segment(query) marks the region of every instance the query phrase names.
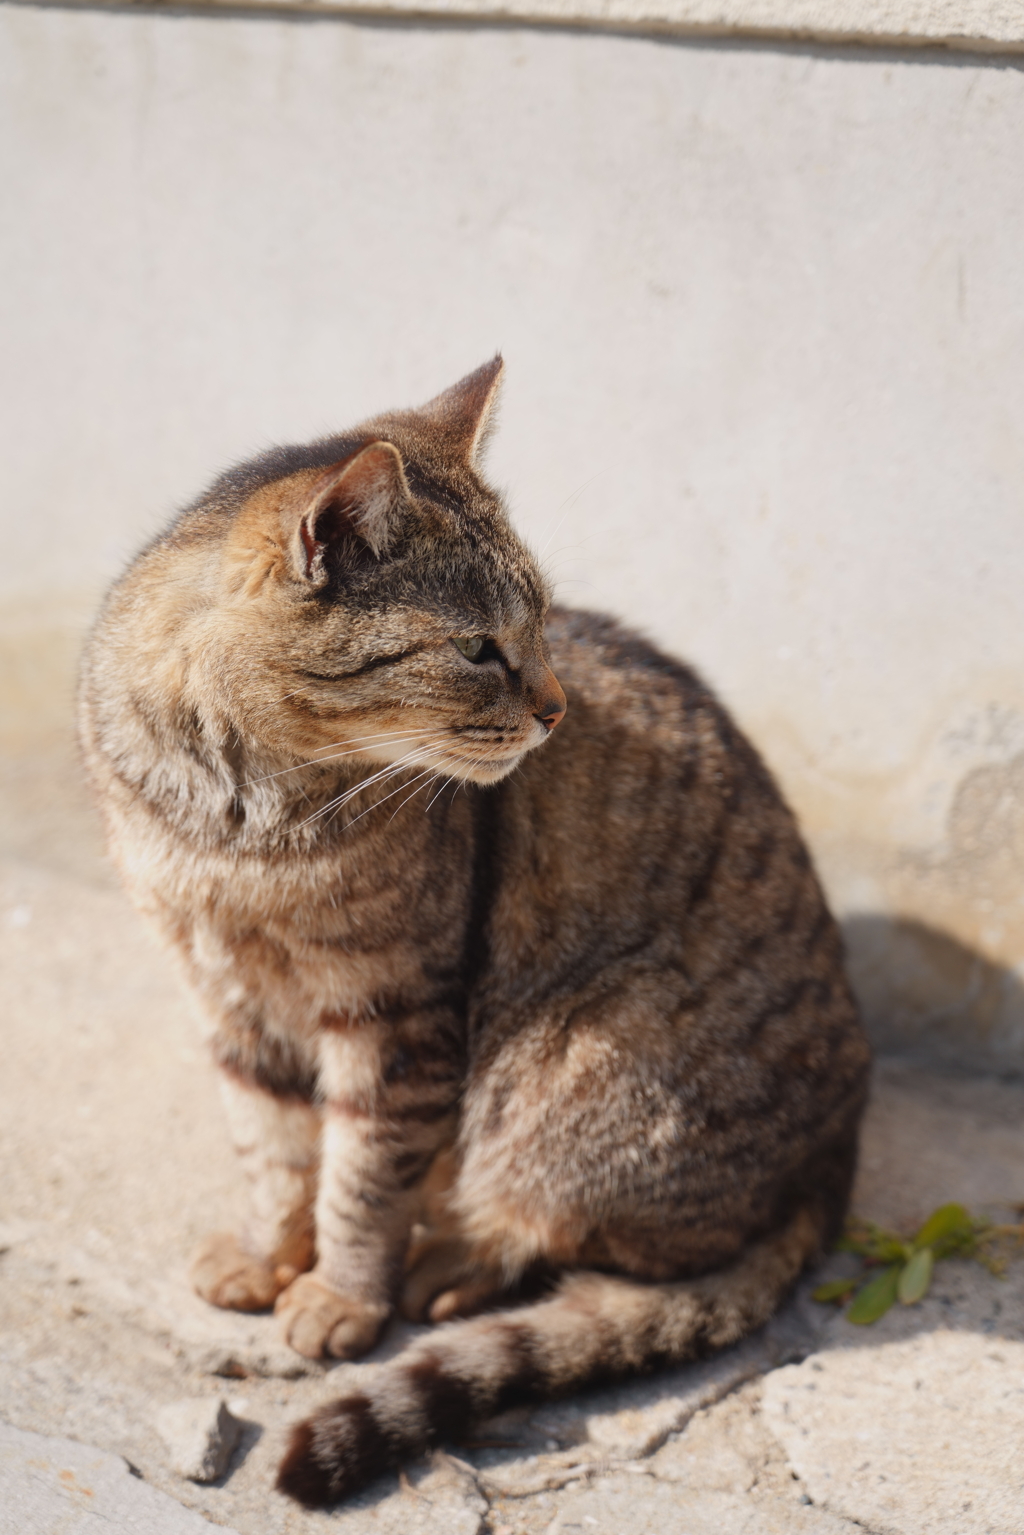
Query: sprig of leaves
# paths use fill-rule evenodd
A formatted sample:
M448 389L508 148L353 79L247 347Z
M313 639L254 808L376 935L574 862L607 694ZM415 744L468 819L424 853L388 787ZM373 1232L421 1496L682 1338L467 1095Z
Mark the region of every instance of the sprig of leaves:
M1001 1274L1006 1268L1006 1248L1009 1241L1024 1242L1024 1225L1006 1226L975 1218L960 1204L950 1203L935 1209L911 1239L868 1221L850 1220L836 1250L854 1253L863 1260L861 1273L821 1284L811 1294L816 1301L842 1304L854 1297L846 1313L848 1321L862 1325L875 1322L898 1300L905 1305L917 1304L930 1288L936 1261L952 1257L974 1258L995 1274Z

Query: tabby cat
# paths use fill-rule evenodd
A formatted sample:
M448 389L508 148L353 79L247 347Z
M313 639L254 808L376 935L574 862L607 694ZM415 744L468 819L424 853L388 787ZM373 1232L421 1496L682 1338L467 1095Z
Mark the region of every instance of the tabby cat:
M380 416L342 436L272 451L225 474L140 555L111 590L86 649L79 702L83 752L126 887L175 948L206 1017L232 1135L252 1186L241 1234L210 1237L192 1268L197 1292L218 1307L276 1310L285 1339L303 1355L351 1358L370 1350L397 1304L408 1317L451 1322L384 1365L372 1387L327 1404L295 1430L278 1485L308 1506L330 1505L380 1473L505 1407L718 1349L761 1324L838 1228L849 1193L869 1058L843 968L840 939L792 817L759 758L697 675L605 616L550 608L546 583L477 466L502 367L497 358L418 410Z

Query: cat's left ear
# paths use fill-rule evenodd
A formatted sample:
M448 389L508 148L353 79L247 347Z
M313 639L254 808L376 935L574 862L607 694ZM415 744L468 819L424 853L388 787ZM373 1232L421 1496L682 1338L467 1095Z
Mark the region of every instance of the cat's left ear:
M312 585L322 585L327 578L325 557L330 547L344 543L370 552L379 559L393 541L403 509L410 495L400 455L391 442L377 441L326 470L313 487L312 496L304 511L295 538L294 556L297 569Z
M424 405L417 413L427 418L446 437L448 449L475 466L494 418L494 411L505 366L499 353L494 358Z

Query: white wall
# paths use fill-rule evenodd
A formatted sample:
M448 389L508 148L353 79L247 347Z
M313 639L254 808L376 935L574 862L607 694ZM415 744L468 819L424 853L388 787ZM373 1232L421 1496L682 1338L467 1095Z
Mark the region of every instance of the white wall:
M4 398L2 585L21 624L90 595L161 520L224 464L265 444L347 425L375 408L419 401L502 347L509 365L503 423L491 461L523 528L562 580L564 600L616 610L701 666L767 754L804 819L838 907L851 915L860 983L879 1018L989 1035L992 1050L1024 1062L1024 1004L1012 968L1024 963L1024 674L1020 593L1024 576L1024 71L1013 58L699 42L515 27L0 7ZM894 915L956 935L965 949L893 920Z

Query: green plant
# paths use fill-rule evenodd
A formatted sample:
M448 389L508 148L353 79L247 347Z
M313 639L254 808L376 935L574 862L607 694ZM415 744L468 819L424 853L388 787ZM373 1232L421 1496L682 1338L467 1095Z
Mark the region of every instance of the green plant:
M851 1219L836 1249L858 1255L863 1262L860 1273L821 1284L811 1293L816 1301L843 1304L852 1296L846 1315L849 1321L862 1325L872 1323L884 1315L897 1300L906 1305L916 1304L928 1293L936 1261L952 1257L974 1258L998 1276L1005 1270L1007 1244L1024 1240L1024 1225L999 1225L973 1217L961 1204L949 1203L936 1209L910 1240L871 1222Z

